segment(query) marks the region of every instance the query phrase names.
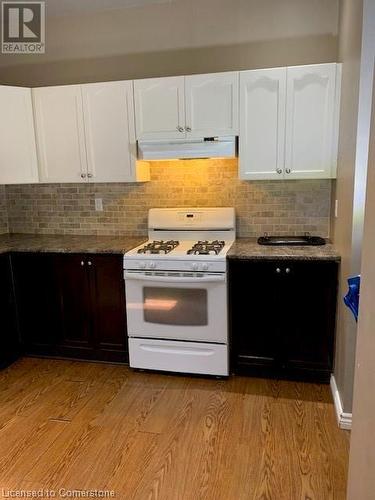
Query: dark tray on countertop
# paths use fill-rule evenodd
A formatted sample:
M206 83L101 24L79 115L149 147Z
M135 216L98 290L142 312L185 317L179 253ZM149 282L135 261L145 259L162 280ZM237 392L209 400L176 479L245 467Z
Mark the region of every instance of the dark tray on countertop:
M327 244L324 238L317 236L311 236L307 235L301 236L267 236L258 237L258 244L262 245L275 246L321 246Z

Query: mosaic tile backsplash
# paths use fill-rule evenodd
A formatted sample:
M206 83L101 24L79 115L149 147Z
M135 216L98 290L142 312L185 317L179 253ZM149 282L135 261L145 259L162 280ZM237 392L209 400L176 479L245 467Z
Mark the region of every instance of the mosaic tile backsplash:
M8 232L8 216L7 212L6 195L6 190L5 186L0 186L0 234L3 234Z
M154 163L151 168L151 182L139 184L76 184L22 185L6 187L9 227L10 232L50 234L147 235L147 213L149 208L160 207L234 206L236 210L238 237L251 237L260 235L265 232L279 234L297 234L308 232L326 237L330 234L331 180L273 181L238 181L237 160L192 160L185 161ZM95 211L95 198L103 198L103 212ZM6 218L2 223L2 191L0 191L0 227L6 227Z

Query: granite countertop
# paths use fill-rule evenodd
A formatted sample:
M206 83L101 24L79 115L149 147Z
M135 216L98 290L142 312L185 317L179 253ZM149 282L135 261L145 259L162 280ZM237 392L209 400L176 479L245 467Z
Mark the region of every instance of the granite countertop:
M24 234L14 234L10 235L0 235L0 253L5 253L10 251L25 252L64 253L97 253L122 254L145 241L147 237L116 236L66 235L46 235Z
M339 262L341 258L339 254L332 244L328 243L323 246L267 246L259 245L256 239L252 238L241 238L236 240L228 253L228 258L233 259L271 259L286 260L290 259L305 260L326 260Z
M123 254L129 250L146 241L147 237L121 236L62 235L11 234L13 235L0 235L0 253L5 253L10 251L23 252L66 253L96 253ZM311 246L305 247L289 246L263 246L258 244L256 238L240 238L235 241L228 254L228 258L233 259L280 259L321 260L340 261L341 257L333 245L328 243L324 246Z

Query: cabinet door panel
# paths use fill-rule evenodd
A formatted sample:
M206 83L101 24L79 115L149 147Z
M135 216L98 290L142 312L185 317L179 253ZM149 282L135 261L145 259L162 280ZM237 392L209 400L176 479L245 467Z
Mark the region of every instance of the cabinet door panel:
M71 353L89 357L86 353L93 348L93 341L91 333L92 327L92 315L90 285L88 269L88 265L89 259L82 255L62 255L58 257L58 281L61 307L62 327L62 336L60 344L61 352L67 355Z
M287 68L287 98L286 127L286 153L285 170L287 178L327 178L331 177L334 166L333 152L335 103L336 64L323 64L319 65L292 67Z
M80 85L71 85L58 87L49 87L33 89L36 125L36 131L40 170L40 182L86 182L87 176L87 167L84 132L81 89Z
M55 354L55 348L61 337L61 328L59 298L56 276L56 261L54 255L46 254L25 254L21 253L12 255L19 328L22 344L25 351L32 354Z
M167 78L161 78L138 80L134 81L135 117L136 115L136 135L138 140L157 139L183 138L186 136L185 131L184 77L169 77ZM178 130L179 126L183 128L183 133Z
M10 184L33 183L38 182L38 170L32 104L31 89L16 87L0 86L0 184Z
M239 72L228 72L224 73L219 73L200 75L185 76L186 116L187 137L203 137L233 135L238 135L238 98Z
M10 260L9 255L0 255L0 315L1 319L0 338L0 368L7 366L17 358L19 353L19 345L18 334L16 324L16 314L14 300L13 284Z
M284 168L286 88L286 68L269 69L240 72L240 137L239 141L240 179L276 179L283 178Z
M337 264L328 262L295 262L288 265L290 272L285 282L285 293L286 305L284 344L284 352L285 366L287 370L313 370L327 372L327 379L333 367L334 338L336 307L337 279Z
M107 83L88 84L82 86L86 144L88 159L88 172L91 180L95 182L127 182L136 180L134 174L136 155L136 150L134 124L134 114L132 82L109 82Z
M126 317L125 294L125 286L123 278L123 258L119 256L96 255L92 260L93 266L89 269L90 275L92 299L93 329L94 342L97 353L97 357L101 359L109 359L119 361L123 361L127 359L128 343L127 336Z
M230 305L232 348L232 368L236 371L242 371L251 372L253 368L258 375L265 369L269 375L279 365L281 333L281 324L280 317L282 313L280 291L280 283L281 277L277 271L279 265L275 262L239 261L230 261Z

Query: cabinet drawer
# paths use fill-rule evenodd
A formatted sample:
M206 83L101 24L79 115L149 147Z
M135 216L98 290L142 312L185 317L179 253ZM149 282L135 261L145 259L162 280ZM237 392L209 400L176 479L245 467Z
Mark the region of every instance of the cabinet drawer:
M129 350L130 366L134 368L149 369L185 373L207 374L211 375L228 376L228 363L227 346L223 345L203 343L197 344L197 343L173 341L129 338Z

